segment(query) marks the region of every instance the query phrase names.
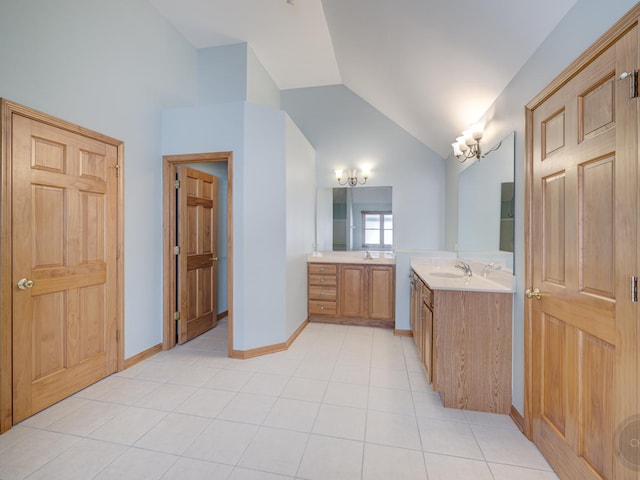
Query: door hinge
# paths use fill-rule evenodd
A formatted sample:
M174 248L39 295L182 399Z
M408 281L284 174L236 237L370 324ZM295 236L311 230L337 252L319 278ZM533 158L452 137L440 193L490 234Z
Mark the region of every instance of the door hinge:
M175 180L174 184L175 188L175 189L179 189L180 187L180 180Z
M181 246L174 246L174 253L175 255L179 255L181 250L180 247Z
M630 72L623 72L619 77L620 81L628 77L630 78L630 98L636 98L639 96L638 91L638 70L633 70Z
M631 301L635 303L639 302L638 301L638 277L636 276L631 276Z
M176 321L180 320L180 313L181 312L178 311L174 312L174 320L176 320Z

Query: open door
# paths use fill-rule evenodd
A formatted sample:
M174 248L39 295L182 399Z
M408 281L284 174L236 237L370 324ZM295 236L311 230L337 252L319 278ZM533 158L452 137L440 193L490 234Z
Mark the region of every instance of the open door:
M181 165L176 167L177 177L176 182L177 192L176 199L177 227L176 270L177 274L176 285L177 304L176 321L177 343L182 344L212 328L217 324L217 194L217 178L212 175Z

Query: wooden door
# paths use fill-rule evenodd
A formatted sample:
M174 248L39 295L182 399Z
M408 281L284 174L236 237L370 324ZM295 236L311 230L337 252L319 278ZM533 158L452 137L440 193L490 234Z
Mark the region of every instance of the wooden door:
M384 320L392 320L395 314L394 309L394 270L392 266L368 266L369 313L369 318Z
M530 270L531 287L542 291L539 300L534 294L529 301L531 329L531 410L534 441L562 479L637 479L637 472L624 466L615 454L613 441L616 427L637 413L637 309L630 297L630 275L637 275L637 161L638 99L629 97L629 79L617 80L622 73L639 67L637 27L626 32L617 42L596 55L568 81L531 110L529 130L532 134L531 181Z
M177 331L179 344L183 343L214 327L217 323L217 177L185 166L176 166L179 184L177 212L178 218L178 243L179 249L177 275L178 303L179 316Z
M348 317L358 317L363 318L367 316L366 307L366 267L361 265L356 265L346 264L339 267L340 276L339 285L340 290L339 295L340 315Z
M12 307L13 423L18 422L114 372L117 368L118 282L117 278L118 216L118 182L117 178L118 148L111 144L38 121L14 113L11 118L12 166Z

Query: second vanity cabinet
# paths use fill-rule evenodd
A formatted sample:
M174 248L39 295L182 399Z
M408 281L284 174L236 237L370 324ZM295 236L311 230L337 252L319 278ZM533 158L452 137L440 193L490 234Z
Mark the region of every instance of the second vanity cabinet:
M384 264L315 263L309 262L308 267L308 312L310 321L389 327L394 327L395 307L395 266Z
M461 290L433 289L413 270L410 279L411 295L410 324L415 341L428 380L439 394L445 407L509 414L511 409L511 335L512 293Z

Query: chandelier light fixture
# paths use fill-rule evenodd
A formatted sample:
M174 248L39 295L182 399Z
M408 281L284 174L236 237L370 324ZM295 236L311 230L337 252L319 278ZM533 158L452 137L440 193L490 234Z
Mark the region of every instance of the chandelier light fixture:
M362 170L362 180L358 178L358 169L352 169L347 171L347 177L343 180L343 170L337 169L335 172L337 182L341 185L348 185L352 187L359 185L364 185L369 177L369 171Z
M501 142L487 152L483 153L481 149L480 142L483 136L483 124L476 124L467 130L463 131L461 136L457 137L455 142L451 144L453 149L454 154L460 163L462 163L469 159L474 158L478 160L483 157L496 150L501 146Z

